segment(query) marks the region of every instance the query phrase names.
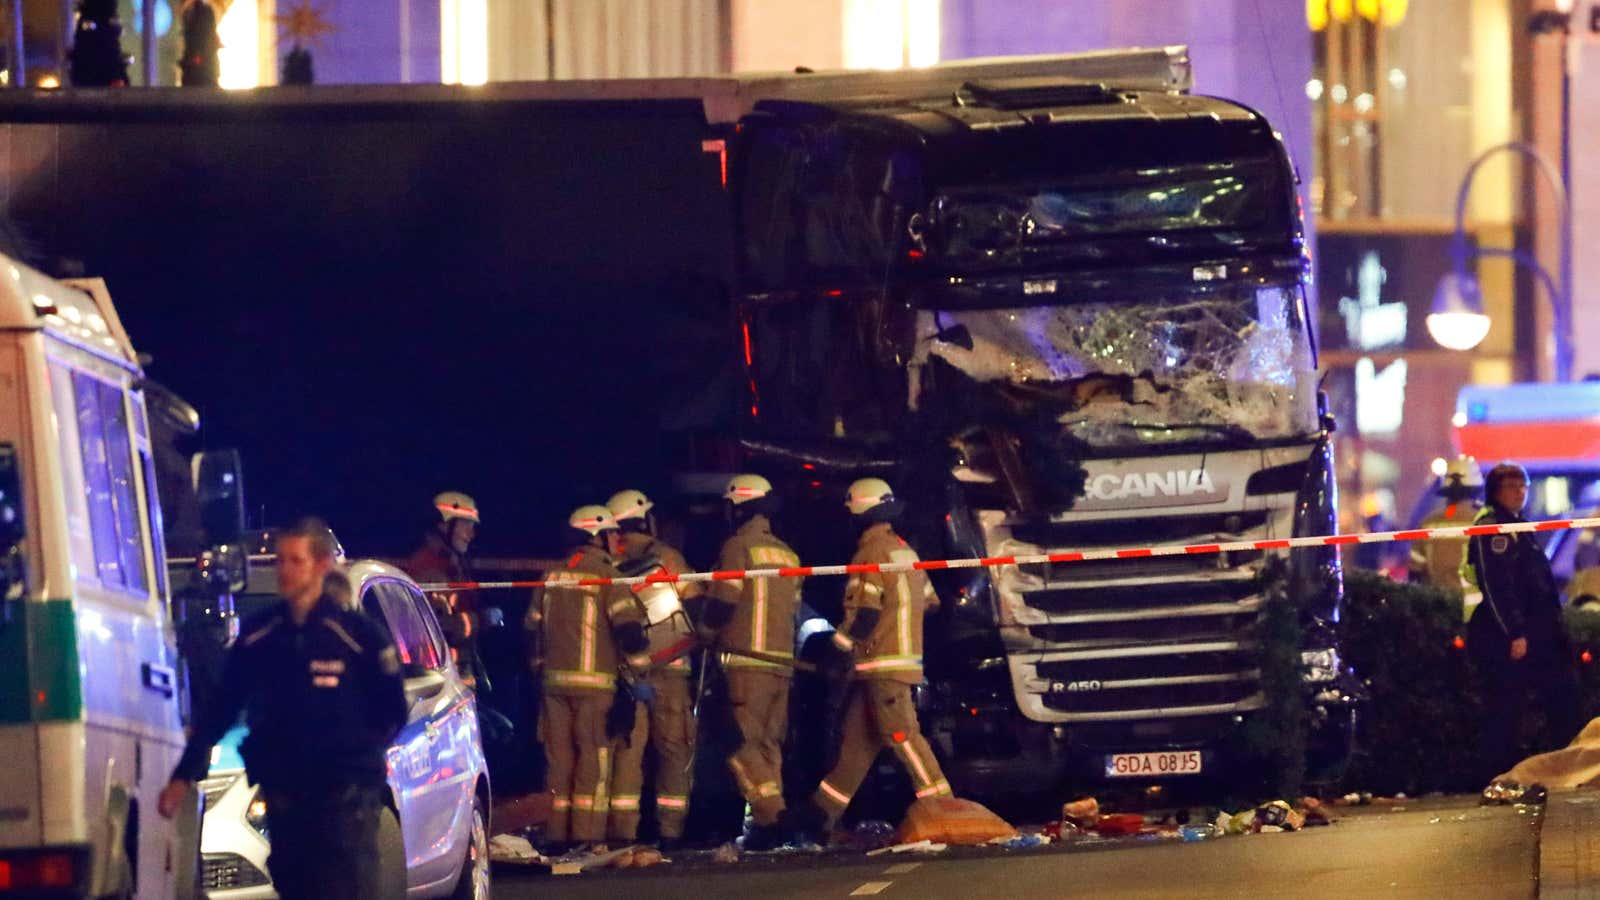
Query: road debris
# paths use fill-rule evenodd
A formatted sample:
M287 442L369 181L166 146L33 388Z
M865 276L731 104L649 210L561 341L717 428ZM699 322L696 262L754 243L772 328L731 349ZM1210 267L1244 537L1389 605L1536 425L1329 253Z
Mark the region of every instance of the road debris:
M1017 830L994 813L975 801L952 797L929 797L915 801L908 810L898 832L900 843L913 843L924 840L959 845L982 845L996 838L1017 837Z

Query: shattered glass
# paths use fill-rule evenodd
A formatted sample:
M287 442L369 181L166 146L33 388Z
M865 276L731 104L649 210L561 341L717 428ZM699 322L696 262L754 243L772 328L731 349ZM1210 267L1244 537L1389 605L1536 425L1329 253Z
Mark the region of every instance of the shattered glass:
M1047 399L1066 433L1094 446L1203 440L1210 434L1271 438L1307 434L1316 428L1315 372L1296 285L1248 285L1194 290L1178 296L1130 302L1065 303L1025 308L919 312L915 368L937 356L977 383L1000 383L1030 388ZM947 338L958 325L971 337L971 350ZM913 406L938 400L912 394Z

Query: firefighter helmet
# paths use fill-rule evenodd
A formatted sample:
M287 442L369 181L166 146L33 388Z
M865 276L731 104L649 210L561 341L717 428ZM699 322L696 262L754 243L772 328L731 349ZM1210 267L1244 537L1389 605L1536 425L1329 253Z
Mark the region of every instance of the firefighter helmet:
M480 520L476 502L467 494L454 491L447 491L435 495L433 502L443 522L462 519L478 524Z
M861 515L885 503L893 503L895 499L892 488L886 481L878 478L863 478L852 483L846 492L845 506L854 515Z
M644 520L653 508L653 504L643 492L633 489L627 489L614 494L605 504L619 524L634 519Z
M764 477L754 474L741 474L735 476L728 481L723 497L736 507L749 502L761 500L769 496L773 489L771 483Z
M1475 459L1471 456L1461 455L1448 463L1441 480L1440 493L1449 491L1470 493L1482 488L1484 483L1481 471Z
M604 532L617 529L618 525L615 518L607 507L598 505L586 505L575 509L569 517L569 526L576 531L580 531L592 537L598 536Z

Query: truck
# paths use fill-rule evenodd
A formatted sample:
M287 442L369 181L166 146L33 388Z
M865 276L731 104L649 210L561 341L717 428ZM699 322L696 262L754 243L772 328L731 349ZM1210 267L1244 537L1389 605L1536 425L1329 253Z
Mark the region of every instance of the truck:
M184 741L169 609L162 525L140 361L102 280L60 282L11 259L0 258L0 611L0 641L7 661L0 682L0 752L8 762L0 784L0 892L25 896L193 897L199 856L198 801L173 823L158 816L155 801L176 762Z
M918 70L603 82L192 91L0 92L4 213L42 265L105 272L146 334L158 376L205 413L209 440L248 448L254 498L267 498L268 520L319 510L356 546L402 555L426 498L446 487L484 498L486 551L551 547L566 510L629 485L668 495L660 513L687 522L689 558L708 562L717 538L694 491L748 466L776 475L790 501L785 525L805 560L842 561L850 552L834 490L861 473L889 474L913 500L906 529L925 557L1301 536L1333 530L1332 424L1319 400L1296 175L1272 126L1243 106L1194 94L1187 50L1170 47L949 63ZM1285 690L1337 733L1352 712L1334 641L1341 576L1333 553L1283 551L1000 569L940 583L952 602L932 635L924 716L961 789L974 794L1083 777L1226 772L1226 741ZM1264 676L1262 622L1280 595L1294 613L1293 685ZM824 617L838 608L838 584L809 583L807 607Z

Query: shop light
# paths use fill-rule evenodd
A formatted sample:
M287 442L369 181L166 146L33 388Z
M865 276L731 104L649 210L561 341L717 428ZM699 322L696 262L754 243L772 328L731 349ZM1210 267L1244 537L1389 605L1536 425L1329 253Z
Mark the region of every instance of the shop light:
M260 62L259 58L260 20L259 0L233 0L217 24L217 33L222 46L218 53L219 67L219 86L229 89L246 89L260 86Z
M1440 345L1450 350L1466 351L1477 347L1486 337L1490 327L1490 320L1484 311L1481 289L1476 278L1462 271L1453 270L1442 276L1436 289L1431 310L1426 319L1426 325L1430 335Z
M488 81L488 17L487 0L442 0L440 7L441 39L441 79L444 83L468 85L482 85Z

